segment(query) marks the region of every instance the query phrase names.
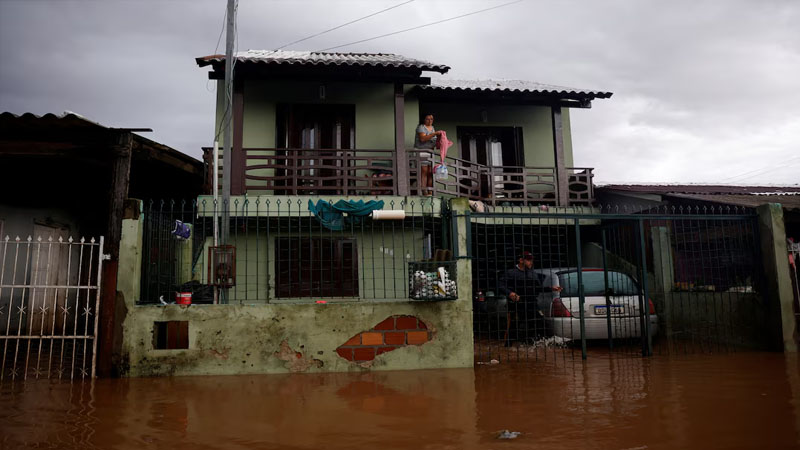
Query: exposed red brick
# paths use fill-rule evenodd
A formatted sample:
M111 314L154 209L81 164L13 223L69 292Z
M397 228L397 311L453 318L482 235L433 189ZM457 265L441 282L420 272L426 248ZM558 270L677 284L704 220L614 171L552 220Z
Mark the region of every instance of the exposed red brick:
M395 318L393 317L388 317L373 328L375 330L394 330L395 328Z
M383 338L382 333L374 332L366 332L361 334L361 339L362 345L383 345Z
M385 332L384 335L384 343L387 345L405 345L405 332Z
M385 346L387 347L381 347L377 349L377 351L376 355L379 355L394 350L399 347L389 346Z
M296 352L295 355L296 358L298 359L302 358L302 353L298 352Z
M420 345L426 343L428 340L428 331L409 331L407 334L407 341L409 345Z
M417 318L412 316L400 316L396 318L396 330L412 330L417 329L418 324L417 323Z
M354 346L361 345L361 333L359 333L351 338L346 342L342 345L347 346Z
M418 319L418 329L425 330L427 330L427 327L424 322L420 319Z
M353 360L358 361L369 361L375 358L376 351L374 347L365 347L361 348L355 348L353 353L354 355Z
M351 348L345 348L341 347L336 350L339 355L344 358L350 361L353 361L353 349Z

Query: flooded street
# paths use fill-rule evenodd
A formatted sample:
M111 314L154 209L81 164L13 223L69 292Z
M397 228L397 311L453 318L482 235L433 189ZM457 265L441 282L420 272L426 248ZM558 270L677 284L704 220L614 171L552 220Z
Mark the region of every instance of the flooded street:
M469 369L341 374L319 374L103 380L91 384L50 384L46 381L3 386L0 402L0 435L3 449L33 446L38 448L333 449L366 448L460 449L551 448L667 449L672 448L797 448L800 441L800 367L797 357L763 353L650 358L610 357L597 351L584 364L578 358L553 365L549 362L487 365ZM516 440L497 440L499 430L522 432Z

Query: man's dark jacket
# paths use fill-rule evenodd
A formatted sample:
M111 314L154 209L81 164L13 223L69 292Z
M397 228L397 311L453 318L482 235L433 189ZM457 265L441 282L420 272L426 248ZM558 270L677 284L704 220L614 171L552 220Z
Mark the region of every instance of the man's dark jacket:
M537 295L543 291L542 285L533 270L523 270L516 266L505 271L498 281L498 291L506 297L513 291L520 296L520 302L529 303L535 303Z

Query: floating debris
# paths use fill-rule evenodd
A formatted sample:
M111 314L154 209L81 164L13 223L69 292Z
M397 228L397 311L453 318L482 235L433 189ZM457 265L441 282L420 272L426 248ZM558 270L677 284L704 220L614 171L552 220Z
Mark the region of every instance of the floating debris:
M520 436L521 432L511 431L507 430L503 430L498 433L497 439L515 439Z

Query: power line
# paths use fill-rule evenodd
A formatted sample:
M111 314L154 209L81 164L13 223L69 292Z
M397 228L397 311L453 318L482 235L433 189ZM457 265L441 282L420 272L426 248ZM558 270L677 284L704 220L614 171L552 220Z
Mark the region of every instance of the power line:
M764 173L767 173L781 168L786 167L786 163L795 160L800 159L800 155L796 157L790 158L778 163L752 170L741 173L737 175L721 179L721 181L725 181L743 177L743 176L766 170ZM751 178L754 176L761 174L755 174L755 175L744 177L744 179ZM779 164L781 165L779 168L775 166Z
M276 48L275 51L280 50L284 48L319 36L355 23L380 14L387 11L391 10L415 1L416 0L409 0L384 9L337 26L312 35L306 37L292 42L288 43Z
M339 48L357 44L390 36L427 27L440 24L473 15L504 7L507 6L525 1L526 0L516 0L480 10L452 17L405 29L396 31L373 37L323 49L317 51L326 51Z
M739 176L734 178L739 178L734 182L741 182L744 180L752 178L758 176L764 175L768 173L787 168L796 166L796 165L800 164L800 160L799 162L790 164L785 164L778 167L767 168L762 172L743 177Z

